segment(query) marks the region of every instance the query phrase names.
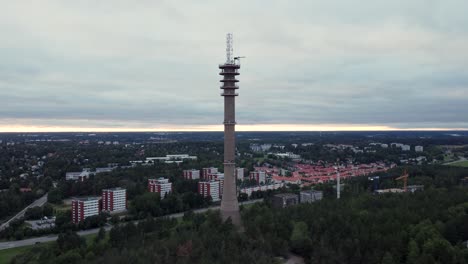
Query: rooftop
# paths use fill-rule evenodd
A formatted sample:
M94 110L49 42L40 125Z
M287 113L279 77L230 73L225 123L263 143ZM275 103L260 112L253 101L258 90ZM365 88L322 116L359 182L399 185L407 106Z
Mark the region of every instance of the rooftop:
M84 201L90 201L99 200L102 198L99 196L95 196L97 197L74 197L73 200Z
M292 197L296 198L298 197L297 194L291 193L283 193L274 195L275 197L286 198L292 198Z

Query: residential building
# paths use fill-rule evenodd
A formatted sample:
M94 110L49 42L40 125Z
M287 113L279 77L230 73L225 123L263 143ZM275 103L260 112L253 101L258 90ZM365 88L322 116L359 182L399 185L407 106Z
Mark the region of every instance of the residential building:
M224 178L224 173L216 172L218 173L210 173L203 179L211 181L212 180L217 180L221 178Z
M168 179L161 177L162 178L154 179L148 179L148 190L151 192L155 192L159 193L161 198L164 198L168 193L172 192L172 184Z
M198 187L198 193L204 197L208 197L210 196L214 202L219 201L220 199L221 194L221 190L220 181L216 181L212 180L213 181L203 181L199 182Z
M322 191L308 190L306 191L301 191L300 194L300 203L309 203L320 200L323 198L323 193Z
M65 176L66 176L65 178L68 182L68 180L79 181L83 181L88 178L89 178L90 174L90 169L83 169L83 171L79 172L67 172Z
M209 167L211 168L202 168L202 173L201 178L203 179L207 179L208 175L211 174L218 173L218 169L213 167Z
M424 185L408 185L407 187L407 191L410 192L415 193L413 192L420 191L424 191Z
M415 151L418 152L423 152L423 146L418 146L420 145L416 146L415 147Z
M196 160L197 158L197 156L191 156L187 154L177 154L173 155L167 155L164 157L147 157L145 161L147 163L153 163L156 161L163 161L166 163L180 163L184 161L185 160Z
M106 189L102 190L102 209L105 211L114 212L118 212L123 211L127 209L127 196L126 189L120 188L114 188L110 189Z
M266 173L263 171L252 171L254 172L250 172L249 177L251 180L255 180L258 184L264 184L266 181Z
M298 195L291 193L284 193L280 194L277 194L273 196L272 205L276 208L285 208L292 205L298 204Z
M244 178L244 168L236 168L235 171L235 175L237 180L243 180Z
M200 177L200 171L198 170L192 169L190 170L185 170L183 171L183 175L184 179L187 179L192 180L201 178Z
M72 201L72 221L75 225L81 222L87 217L91 216L98 215L101 211L100 201L101 197L88 197L84 198L74 198Z
M287 152L285 153L271 153L274 155L278 157L285 158L289 158L293 160L300 160L301 158L301 156L297 154L295 154L291 152Z
M402 145L401 147L402 151L410 151L411 148L410 145Z
M275 190L280 188L284 186L286 184L282 183L275 183L273 184L264 185L258 186L246 187L239 190L240 193L244 193L248 195L250 197L252 193L252 192L259 191Z

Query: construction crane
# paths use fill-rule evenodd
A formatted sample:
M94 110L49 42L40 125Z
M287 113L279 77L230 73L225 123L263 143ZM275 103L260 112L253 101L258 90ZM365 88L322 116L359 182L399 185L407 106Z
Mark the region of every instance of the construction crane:
M407 180L409 175L408 174L406 170L407 169L405 169L403 174L399 177L394 180L403 180L404 188L404 192L407 192Z

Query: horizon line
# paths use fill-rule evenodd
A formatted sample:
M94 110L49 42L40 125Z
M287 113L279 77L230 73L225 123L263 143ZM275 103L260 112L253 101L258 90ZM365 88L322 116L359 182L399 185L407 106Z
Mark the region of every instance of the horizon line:
M396 131L468 131L468 128L461 127L457 128L437 127L418 127L404 128L381 125L343 124L326 124L318 125L296 124L260 124L256 125L238 125L236 131L239 132L358 132L373 131L377 132ZM65 126L0 126L0 133L100 133L119 132L123 133L128 132L224 132L222 125L180 126L172 126L168 125L157 128L137 127L132 128L126 127L117 128L101 127L87 127Z

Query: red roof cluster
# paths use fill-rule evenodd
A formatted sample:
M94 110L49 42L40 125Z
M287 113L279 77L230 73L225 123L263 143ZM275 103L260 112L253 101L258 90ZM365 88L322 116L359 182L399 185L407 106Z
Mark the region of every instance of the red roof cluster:
M383 163L370 163L372 164L351 165L335 167L331 166L326 166L306 164L295 164L294 169L296 170L292 172L292 177L279 176L277 172L271 174L273 180L277 181L292 182L296 182L301 181L302 184L308 185L330 181L335 181L339 172L340 178L344 179L352 177L370 175L368 174L375 173L384 172L396 165L387 166Z

